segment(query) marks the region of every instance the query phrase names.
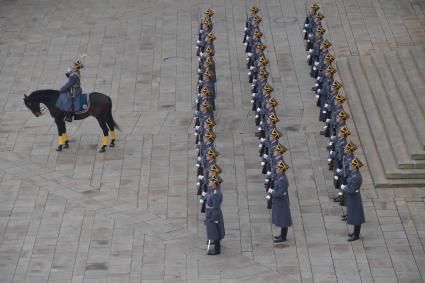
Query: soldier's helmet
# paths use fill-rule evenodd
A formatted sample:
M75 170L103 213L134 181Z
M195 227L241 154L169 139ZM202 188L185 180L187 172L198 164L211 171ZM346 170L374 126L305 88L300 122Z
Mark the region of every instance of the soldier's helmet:
M213 41L216 40L216 37L214 33L213 32L209 32L211 33L208 33L207 37L211 40Z
M351 116L346 112L343 110L340 112L339 111L338 117L345 121L346 120Z
M205 23L203 24L209 28L211 28L213 25L212 21L208 18L206 19L205 19L203 23Z
M266 45L265 45L261 42L260 41L257 45L257 49L258 48L262 51L264 51L266 49Z
M264 35L263 34L260 30L256 29L254 32L254 36L258 38L260 38Z
M346 137L352 134L351 133L351 132L346 125L340 129L340 131L344 137Z
M335 59L335 57L331 54L327 53L329 54L326 54L324 59L330 63L332 63Z
M210 148L207 153L207 155L215 159L216 158L220 155L219 154L214 148Z
M279 139L282 135L282 133L280 131L275 128L274 128L271 133L271 136L275 138L275 139Z
M265 77L268 77L269 76L269 72L264 68L260 70L259 74Z
M272 107L276 107L278 105L278 101L273 97L270 97L268 101L268 102Z
M346 144L345 149L348 151L352 153L358 149L357 145L356 145L351 141L350 141Z
M280 121L276 114L275 113L271 113L268 117L268 119L270 119L273 124L275 124Z
M201 107L202 107L208 110L212 110L212 105L206 100L205 99L201 105Z
M220 183L219 179L217 175L213 175L210 179L210 183L211 181L213 184L218 185Z
M204 76L208 77L210 79L214 77L214 73L212 71L208 70L204 73Z
M73 63L79 71L81 69L84 68L84 65L81 59L76 59L78 60L73 61Z
M205 53L209 54L210 56L214 56L215 52L214 51L211 47L207 47L205 50Z
M206 124L210 127L214 127L216 124L213 118L212 117L208 117L205 121Z
M204 14L210 17L214 15L214 13L212 9L210 8L209 8L205 10Z
M316 19L319 21L323 20L325 17L323 14L319 13L316 14Z
M253 22L257 24L260 24L262 21L261 17L260 17L257 15L256 14L253 18Z
M209 67L211 67L214 63L211 57L208 57L205 61L206 65Z
M342 95L343 94L338 93L335 98L338 102L342 104L343 103L347 100L346 96Z
M327 39L326 39L322 42L322 46L326 48L328 48L332 46L331 42Z
M310 5L310 9L315 12L317 12L320 8L320 6L316 3L314 3Z
M257 12L258 14L259 8L254 5L252 7L251 5L250 11L256 14Z
M352 160L351 163L355 168L360 169L362 166L363 168L363 163L357 158L356 158Z
M215 134L210 130L208 131L204 134L205 138L209 141L214 141L215 139Z
M290 168L289 167L284 161L285 160L280 160L277 165L276 167L281 170L285 171Z
M280 143L276 146L275 150L279 153L277 154L283 155L287 150L287 148L281 144Z
M269 95L273 90L273 88L270 84L266 83L263 88L264 93Z
M210 172L212 172L216 175L221 174L222 172L222 170L220 166L216 164L215 163L212 167L211 165Z
M261 56L259 60L260 64L264 66L268 64L269 62L268 60L265 56Z
M203 88L202 86L201 93L207 96L209 96L211 93L208 87L206 86L204 86Z
M338 90L343 87L343 84L340 82L336 80L331 84L333 85L330 85Z
M326 72L331 73L329 74L334 75L336 73L336 69L331 65L330 65L326 68Z
M319 26L316 30L316 32L320 33L322 36L326 31L326 29L322 28L324 27Z

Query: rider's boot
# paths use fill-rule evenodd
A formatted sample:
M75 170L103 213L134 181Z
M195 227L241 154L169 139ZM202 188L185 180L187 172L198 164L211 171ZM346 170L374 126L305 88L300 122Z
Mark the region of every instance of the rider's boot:
M73 118L73 114L75 113L72 112L66 112L65 115L65 121L70 122L72 122Z

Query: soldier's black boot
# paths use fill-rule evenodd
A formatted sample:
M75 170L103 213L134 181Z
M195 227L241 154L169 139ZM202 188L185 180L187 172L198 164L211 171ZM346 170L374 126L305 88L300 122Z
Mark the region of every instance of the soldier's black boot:
M212 248L209 249L207 254L210 255L215 255L220 254L221 251L220 242L219 240L215 240L214 242L214 246L213 250Z
M288 227L282 227L281 230L281 234L279 236L275 236L273 241L274 243L278 243L283 242L287 240L287 237Z
M355 225L354 228L354 232L348 239L349 242L353 241L358 240L360 235L361 225Z
M73 112L66 112L65 115L65 121L70 122L72 122L73 118Z

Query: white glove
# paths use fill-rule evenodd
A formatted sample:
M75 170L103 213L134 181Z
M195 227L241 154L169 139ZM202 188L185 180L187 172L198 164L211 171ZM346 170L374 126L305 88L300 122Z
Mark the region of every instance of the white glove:
M335 152L332 150L328 153L331 155Z
M195 126L195 129L198 130L200 126Z
M261 166L264 166L265 164L265 162L263 160L261 163Z
M272 199L271 198L271 196L270 195L266 195L265 199L268 200Z
M262 148L262 144L258 144L260 145L257 147Z
M203 56L205 54L202 52L200 52L200 56Z
M265 138L261 138L260 141L263 142L265 141Z
M311 53L313 52L313 49L309 49L308 52Z
M263 158L266 159L268 158L268 155L267 154L263 154Z
M312 37L314 35L310 34L309 33L309 37Z
M200 97L201 95L201 93L197 93L197 96Z
M269 194L272 194L273 193L273 189L269 188L268 191Z
M199 61L202 59L198 58L198 62Z
M331 140L335 139L337 137L333 135L331 136ZM329 143L329 145L332 145L332 143Z
M327 108L329 106L326 102L324 106L325 107Z
M201 180L205 177L203 175L199 175L198 178L198 180Z
M201 157L197 157L197 160L200 161L201 161Z
M341 169L337 168L339 169L336 169L336 172L339 173L341 172Z
M261 131L263 129L260 127L259 126L258 131Z
M201 166L199 165L201 164L197 163L194 165L198 168Z
M245 27L244 30L245 31L247 31L249 29Z
M249 40L251 38L248 36L247 35L246 40Z
M320 85L317 83L316 82L314 86L317 87Z
M258 79L253 79L253 82L256 82L257 80Z
M317 97L315 98L319 98L319 95L318 94L314 95Z
M200 101L197 99L196 98L195 103L198 103Z
M325 130L327 130L328 126L327 125L322 128Z
M200 182L197 182L196 185L198 188L200 186Z
M260 121L260 125L263 125L263 121Z
M334 179L337 180L340 178L338 176L334 176Z
M254 102L253 98L251 101L251 104L255 103Z
M269 183L269 179L267 177L265 180L265 183Z
M344 190L346 187L346 185L341 185L340 189L341 187L341 190Z
M317 61L313 64L316 66L320 65L319 64L319 62Z
M252 66L248 69L252 70L255 69L255 68L256 67Z
M196 46L196 49L199 49L199 46Z
M325 122L328 123L330 122L330 119L328 117Z
M272 175L271 174L270 170L269 172L268 170L266 174L268 175L266 176L268 176Z
M252 97L255 97L256 93L252 93Z
M262 109L258 107L256 110L258 112L262 111L260 110Z
M198 73L202 71L200 70L202 69L198 68Z
M251 72L248 72L248 76L252 75L251 74Z
M320 80L322 78L319 76L318 75L317 80Z
M204 197L205 197L206 193L207 192L202 191L201 195Z
M330 158L328 158L328 162L331 162L333 160Z
M196 132L195 131L194 136L198 136L198 133Z
M315 72L317 69L317 67L314 66L313 69Z
M310 54L308 55L307 56L307 60L309 60L311 56Z
M199 202L202 204L204 203L204 200L202 199L201 198Z
M256 113L255 118L258 118L260 116L257 114Z
M322 111L323 114L326 114L326 111Z
M247 56L250 57L252 56L252 53L248 52L250 53L247 53Z
M199 40L197 40L198 45L200 43L202 42ZM200 32L201 32L201 31L200 30Z

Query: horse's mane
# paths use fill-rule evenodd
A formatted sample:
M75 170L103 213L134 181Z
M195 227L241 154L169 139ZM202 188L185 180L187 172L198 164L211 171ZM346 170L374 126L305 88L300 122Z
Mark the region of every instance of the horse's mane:
M32 92L32 93L27 97L31 99L32 98L34 99L36 97L48 95L49 96L58 95L59 93L59 91L57 90L49 89L46 89L42 90L37 90Z

